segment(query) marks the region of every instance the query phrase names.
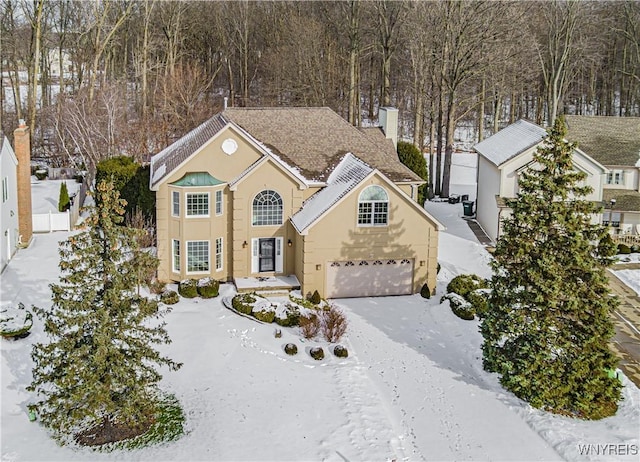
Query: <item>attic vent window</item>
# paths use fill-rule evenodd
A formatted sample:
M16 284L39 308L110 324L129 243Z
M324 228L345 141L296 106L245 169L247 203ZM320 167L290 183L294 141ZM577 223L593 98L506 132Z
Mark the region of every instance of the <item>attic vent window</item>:
M236 152L238 148L238 144L235 140L231 138L226 138L223 142L221 147L224 153L228 155L232 155Z

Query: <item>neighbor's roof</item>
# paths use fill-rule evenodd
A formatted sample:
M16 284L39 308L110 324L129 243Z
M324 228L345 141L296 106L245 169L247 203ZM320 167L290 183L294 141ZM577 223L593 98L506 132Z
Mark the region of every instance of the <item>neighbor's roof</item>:
M634 190L614 189L603 189L603 201L606 209L611 209L611 199L616 199L614 210L622 212L626 211L631 212L636 212L640 211L640 192Z
M328 178L326 187L315 194L305 202L300 210L291 217L291 222L300 234L350 191L375 170L356 157L349 153L341 161Z
M498 132L474 146L474 149L481 155L497 166L501 165L519 154L536 145L547 136L546 130L528 121L521 119Z
M567 139L578 143L578 148L587 153L597 161L606 166L635 166L640 167L640 117L587 116L566 115L565 119L567 127Z
M18 160L9 141L8 137L5 137L2 131L0 131L0 154L7 152L11 159L15 165L18 165Z
M295 108L228 108L222 114L267 147L289 165L297 167L305 178L315 181L325 181L346 153L351 153L396 182L424 182L421 178L400 162L392 143L359 130L353 126L328 107L297 107Z

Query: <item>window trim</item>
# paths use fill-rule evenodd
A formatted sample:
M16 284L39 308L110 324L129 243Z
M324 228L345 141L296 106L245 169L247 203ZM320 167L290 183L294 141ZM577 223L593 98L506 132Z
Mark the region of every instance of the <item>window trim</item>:
M180 240L176 239L172 239L172 271L175 273L180 273L181 269L181 257L180 250L181 252L180 244ZM177 255L175 254L177 249ZM176 267L176 262L178 263ZM177 256L177 262L176 260Z
M209 274L211 269L211 248L209 240L187 240L186 243L186 274ZM189 245L195 243L207 243L207 265L208 269L204 270L192 271L189 270L189 263L190 259L189 250Z
M181 196L180 191L172 191L172 217L180 217Z
M185 195L185 218L210 218L210 192L186 192ZM207 214L189 214L189 200L190 196L206 196L207 200Z
M214 196L214 204L215 216L219 216L223 214L223 196L224 198L223 191L220 189L215 191Z
M356 219L358 227L385 227L389 225L389 195L385 188L376 184L365 187L360 193L358 197L358 202ZM363 200L362 197L365 192L371 188L378 188L383 191L386 197L386 200ZM376 223L376 215L381 215L384 214L385 222L383 223ZM377 207L384 204L385 211L377 210ZM369 210L361 211L364 205L369 205ZM361 222L361 218L368 217L367 222Z
M263 189L256 194L251 201L251 221L252 227L257 227L282 226L284 222L284 199L280 193L273 189ZM279 198L281 210L280 211L279 222L275 223L257 224L255 218L256 217L255 208L256 204L255 203L258 197L262 194L268 192L273 193Z
M215 241L215 254L214 258L215 268L216 271L222 271L224 266L223 261L223 237L218 237Z

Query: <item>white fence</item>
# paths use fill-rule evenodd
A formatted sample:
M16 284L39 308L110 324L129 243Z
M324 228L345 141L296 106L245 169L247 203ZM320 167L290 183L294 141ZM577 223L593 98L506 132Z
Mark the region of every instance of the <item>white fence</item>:
M68 231L71 229L70 216L69 210L65 212L55 213L51 212L44 214L32 214L33 233L41 232L64 231Z

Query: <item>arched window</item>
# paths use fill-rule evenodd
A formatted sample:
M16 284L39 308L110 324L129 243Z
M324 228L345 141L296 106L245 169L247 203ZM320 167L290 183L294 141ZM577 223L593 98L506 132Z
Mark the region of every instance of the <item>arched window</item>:
M374 185L368 187L361 192L358 204L358 225L365 226L386 226L388 223L388 196L385 190L381 186Z
M270 190L264 190L257 194L253 201L252 214L252 224L255 226L266 226L281 225L283 222L283 202L281 197L277 192Z

